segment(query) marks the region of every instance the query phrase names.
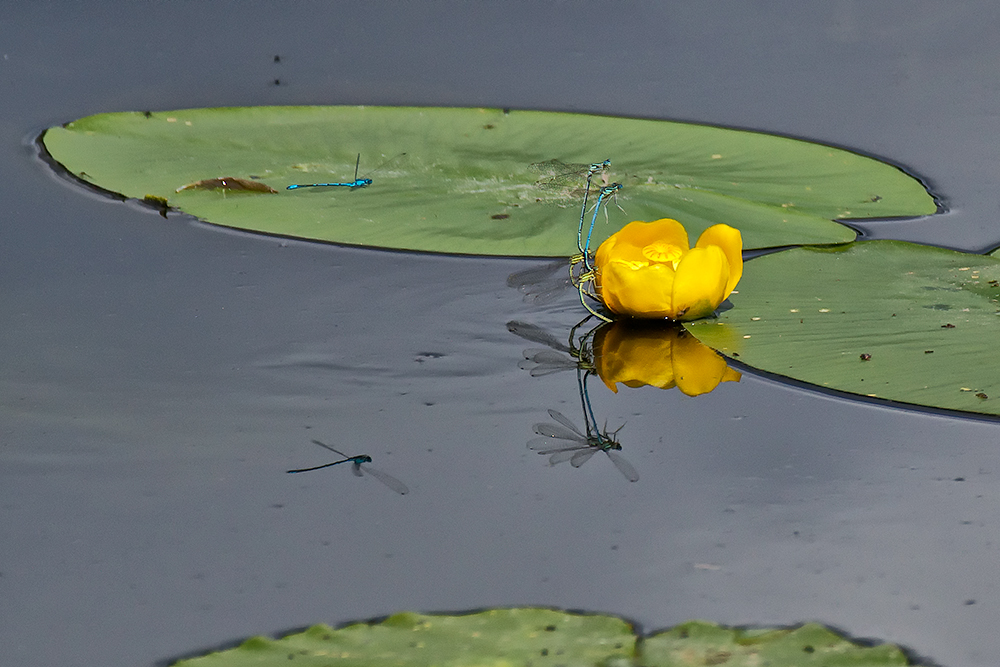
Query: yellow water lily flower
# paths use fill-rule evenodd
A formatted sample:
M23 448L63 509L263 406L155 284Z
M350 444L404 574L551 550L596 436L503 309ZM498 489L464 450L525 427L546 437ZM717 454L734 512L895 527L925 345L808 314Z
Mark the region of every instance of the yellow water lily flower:
M620 320L600 328L595 334L593 346L595 369L608 388L617 394L619 382L633 388L649 385L667 389L675 386L690 397L710 392L723 382L739 382L742 374L728 367L725 359L678 325L632 320Z
M742 239L739 230L724 224L713 225L701 234L694 248L689 248L687 232L680 223L672 219L663 219L653 222L631 222L600 245L595 256L596 273L595 284L597 293L608 308L615 314L641 318L667 318L679 321L687 321L709 316L731 294L742 276Z

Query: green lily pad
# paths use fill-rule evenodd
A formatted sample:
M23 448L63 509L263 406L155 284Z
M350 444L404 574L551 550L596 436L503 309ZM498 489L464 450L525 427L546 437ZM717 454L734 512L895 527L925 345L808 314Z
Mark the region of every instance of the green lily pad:
M997 371L996 343L1000 328L1000 259L895 241L870 241L829 248L799 248L763 256L747 263L731 308L716 319L689 323L686 328L706 344L753 367L831 389L916 405L1000 416L1000 375Z
M855 232L832 219L920 216L936 212L936 203L919 182L893 166L844 150L773 135L683 123L574 114L486 109L366 107L252 107L99 114L47 130L42 142L54 159L81 180L130 198L162 201L211 223L265 233L348 244L452 253L541 256L566 256L576 252L576 235L585 182L568 164L613 161L605 177L625 185L596 224L594 246L627 222L672 217L682 221L694 237L711 224L727 223L742 230L745 248L853 241ZM287 185L353 181L359 153L360 177L371 176L373 184L360 188L337 187L286 189ZM237 191L230 187L177 189L200 182L232 182L237 179L262 182L261 191Z
M227 667L295 665L389 667L455 666L500 667L576 667L676 667L700 665L726 665L730 667L901 667L909 664L901 649L892 645L861 647L814 623L795 629L738 630L725 628L702 621L691 621L640 641L630 624L618 617L571 613L535 608L495 609L469 615L445 616L399 613L378 624L353 624L337 630L321 624L277 640L261 637L249 639L236 648L176 662L175 667Z
M304 632L276 640L260 637L252 638L234 649L178 662L177 667L194 667L260 665L288 665L291 659L296 665L377 667L381 665L413 667L431 666L440 667L536 665L594 665L631 664L636 638L630 625L621 619L608 616L571 614L544 609L496 609L468 615L434 616L406 613L395 614L379 624L355 624L336 630L324 625L313 626Z
M851 643L823 626L813 623L807 624L795 629L755 629L749 630L725 628L702 621L691 621L646 639L643 644L643 664L664 667L693 667L697 665L724 665L728 667L793 666L802 667L883 667L906 665L910 662L897 646L886 644L866 648Z

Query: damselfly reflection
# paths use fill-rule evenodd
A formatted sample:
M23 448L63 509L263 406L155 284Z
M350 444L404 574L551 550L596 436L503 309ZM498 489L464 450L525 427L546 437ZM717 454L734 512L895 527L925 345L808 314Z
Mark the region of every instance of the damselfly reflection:
M343 458L337 461L317 466L307 468L288 470L287 473L298 473L312 471L330 467L345 463L351 463L353 475L360 477L366 474L377 480L398 494L403 495L408 493L408 487L396 478L378 469L368 465L372 460L368 454L349 456L318 440L312 440L313 443L335 453Z
M567 271L569 264L566 259L561 259L539 267L535 267L510 274L507 279L507 286L516 289L525 295L525 300L540 305L550 303L556 299L568 288L574 285L571 275Z
M555 423L544 422L533 425L533 431L541 437L532 439L527 444L528 448L540 454L549 456L549 465L555 465L568 460L573 467L579 468L598 452L603 451L627 480L633 483L639 479L638 471L619 453L622 448L616 436L622 427L614 431L608 431L607 426L602 429L596 426L597 422L591 403L586 382L593 371L586 369L577 356L575 365L577 373L578 389L584 416L585 432L580 430L564 414L549 408L548 413ZM556 350L551 350L552 354L557 354Z
M286 189L291 190L303 188L320 187L345 187L354 190L366 187L373 183L371 176L406 155L406 153L402 153L384 162L366 176L367 177L358 178L361 154L359 153L357 157L354 175L354 180L343 182L335 182L304 184L297 184L289 185Z
M535 377L547 375L561 371L579 369L590 371L594 366L591 339L595 330L590 330L578 336L578 330L593 316L589 315L570 330L568 344L562 343L551 334L534 324L514 320L507 323L508 331L526 340L545 345L550 349L531 348L523 351L524 358L519 364L519 368L530 371L531 375Z
M573 467L579 468L599 451L603 451L627 480L631 482L638 481L639 475L635 468L618 453L623 448L616 439L617 431L612 432L591 430L585 435L578 430L570 420L556 410L549 409L548 414L559 423L539 423L534 425L535 432L542 436L528 442L528 448L542 455L549 455L549 465L555 465L568 460ZM557 440L565 441L560 444Z

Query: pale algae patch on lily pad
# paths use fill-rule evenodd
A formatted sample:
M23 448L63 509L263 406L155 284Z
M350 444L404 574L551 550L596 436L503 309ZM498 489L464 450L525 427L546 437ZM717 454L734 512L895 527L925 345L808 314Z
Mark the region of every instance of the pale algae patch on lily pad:
M610 158L612 165L602 177L625 186L607 207L610 223L600 214L594 238L595 245L629 221L671 217L682 221L694 238L711 224L726 223L742 230L745 248L853 241L854 231L832 220L918 216L936 213L936 203L920 182L893 166L852 152L786 137L685 123L576 114L492 109L328 106L223 108L99 114L47 130L42 141L53 158L79 179L125 197L163 202L214 224L277 235L357 245L451 253L536 256L573 255L585 181L577 168ZM261 182L278 193L186 188L182 186L212 179L243 179ZM372 185L362 188L333 187L286 190L287 185L352 181L360 153L360 177L371 177Z
M827 388L923 406L1000 416L1000 362L996 356L1000 333L1000 259L896 241L871 241L826 248L798 248L767 255L747 262L737 293L730 297L734 307L717 318L687 324L687 328L704 343L755 368Z
M868 647L854 644L821 625L810 623L794 629L738 629L726 628L702 621L689 621L670 630L650 637L643 642L643 665L669 667L690 667L705 665L724 665L728 667L879 667L902 666L910 664L904 653L897 646L886 644Z
M536 608L496 609L467 615L445 616L399 613L378 624L355 624L336 630L322 624L280 639L253 637L236 648L176 662L176 667L232 667L284 665L363 667L520 667L690 667L706 665L726 665L730 667L900 667L909 664L903 652L893 645L859 646L818 625L808 624L796 629L741 630L724 628L704 621L691 621L646 639L638 637L629 623L613 616L572 613Z
M442 616L399 613L378 624L355 624L336 630L324 625L315 626L302 633L275 640L260 637L251 639L234 649L178 662L178 667L198 667L260 665L296 665L377 667L381 666L418 667L510 666L631 665L636 641L631 625L616 617L565 613L544 609L527 608L523 609L496 609L468 615Z

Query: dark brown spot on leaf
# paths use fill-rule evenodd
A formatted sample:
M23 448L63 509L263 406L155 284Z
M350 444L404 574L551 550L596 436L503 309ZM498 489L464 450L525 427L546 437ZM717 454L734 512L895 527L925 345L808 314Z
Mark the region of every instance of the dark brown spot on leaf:
M206 179L185 185L177 189L176 192L193 189L206 190L220 190L255 192L264 193L277 193L277 191L266 184L262 182L247 179L232 177L219 177L221 178Z

